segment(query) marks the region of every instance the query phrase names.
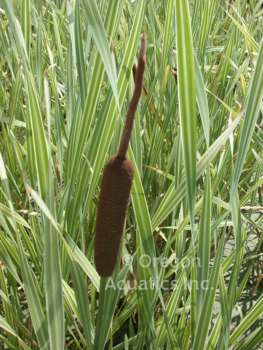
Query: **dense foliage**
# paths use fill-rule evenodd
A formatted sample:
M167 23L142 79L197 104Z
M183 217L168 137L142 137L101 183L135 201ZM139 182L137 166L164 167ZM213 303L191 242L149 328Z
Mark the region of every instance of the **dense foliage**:
M188 0L0 0L0 262L0 346L4 349L62 350L67 349L207 349L255 349L262 346L263 332L262 256L263 164L263 18L262 1ZM128 157L133 163L135 170L122 247L117 266L111 278L100 278L94 264L94 239L101 180L105 162L117 152L124 121L134 87L132 68L138 57L142 30L147 33L147 58L143 93L136 116Z

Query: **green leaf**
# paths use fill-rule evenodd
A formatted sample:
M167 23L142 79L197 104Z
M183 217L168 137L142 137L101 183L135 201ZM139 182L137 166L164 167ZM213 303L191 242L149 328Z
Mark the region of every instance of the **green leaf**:
M205 48L206 42L211 29L211 25L214 17L214 12L216 1L212 0L206 0L205 3L204 7L204 11L202 13L201 22L201 26L199 39L198 52L198 57L204 57L203 52Z
M208 162L205 184L204 199L202 207L202 212L200 225L198 247L198 251L197 255L199 259L199 265L197 268L198 285L197 296L197 322L200 316L203 305L205 294L205 290L199 287L202 285L202 281L208 280L209 270L210 253L211 237L211 193L210 170Z
M59 349L64 350L65 348L65 338L64 315L63 297L62 288L62 280L60 260L60 253L58 236L56 231L49 219L45 216L44 246L44 274L45 284L46 306L47 312L50 347L51 350ZM48 178L46 196L46 204L53 216L55 215L55 205L54 188L52 176L51 160L50 158L48 169Z
M253 349L262 341L263 337L263 326L261 326L256 329L243 340L241 340L236 348L236 350L242 350Z
M209 147L209 140L210 136L209 123L209 114L208 103L206 94L205 87L201 73L196 56L194 54L195 79L196 87L196 96L199 109L201 117L204 130L205 138L207 146L207 150Z
M8 113L9 123L9 129L12 126L15 114L15 111L17 104L19 96L20 89L22 81L21 69L21 65L20 65L17 70L15 82L13 86L12 87L12 91L11 96Z
M172 22L172 18L174 5L175 0L168 0L167 7L167 16L165 22L165 30L163 44L162 60L162 64L163 68L165 67L166 59L167 59L167 55L169 44L170 35Z
M30 9L30 4L29 0L22 0L22 11L21 15L22 29L23 35L24 33L25 43L26 47L28 56L30 55L30 48L31 32L31 28Z
M216 255L214 263L209 280L203 304L198 323L196 334L198 334L195 339L193 346L193 350L197 350L204 349L210 325L213 308L215 297L218 281L222 255L224 244L225 234L226 228L225 226L224 232L221 237L219 246Z
M45 199L47 183L48 159L48 152L44 128L36 92L34 85L33 79L30 73L26 71L26 81L29 106L30 124L31 122L33 140L33 144L37 170L39 187L41 197Z
M174 181L170 186L167 192L155 214L152 221L152 227L154 231L158 226L169 214L178 203L182 200L186 193L186 182L185 177L178 186L175 191L174 185ZM237 118L230 125L210 147L208 151L201 157L197 163L197 175L196 179L198 179L201 175L207 166L207 162L211 162L213 160L221 146L225 143L228 138L230 134L236 127L240 121L243 114L242 111Z
M196 165L196 153L197 149L196 142L196 98L195 81L194 56L192 42L192 37L189 11L188 6L188 1L184 0L176 0L176 34L177 56L177 62L178 66L177 70L178 76L179 106L180 120L183 149L187 189L187 195L190 214L190 221L192 229L192 234L194 238L194 223L195 201Z
M78 310L80 315L80 319L82 326L84 330L85 338L87 342L87 349L90 350L92 349L91 344L91 336L92 332L91 328L90 307L88 292L83 279L83 276L80 270L78 265L75 261L71 261L70 265L71 267L71 272L72 274L75 293L78 306Z
M10 326L6 321L5 318L3 318L0 314L0 327L7 332L15 336L16 338L19 342L23 348L23 349L27 350L31 350L30 349L16 333Z
M258 115L263 95L263 86L262 82L263 70L263 40L262 38L258 54L256 65L253 75L249 88L247 104L242 130L240 138L243 141L239 143L237 158L234 175L231 190L231 195L230 202L232 202L234 194L235 193L243 166L249 146L255 125Z
M16 41L17 46L20 48L20 52L23 57L23 62L26 66L28 62L28 57L26 44L25 42L23 33L20 25L18 21L15 16L13 5L12 1L6 0L1 0L1 5L2 5L8 20L9 24L11 28ZM26 14L26 24L24 25L28 26L28 22L31 20L28 18L29 6L29 1L27 1L28 5L25 2L27 16ZM26 36L28 39L28 31L27 29Z
M87 91L86 78L86 74L84 61L83 48L82 49L81 24L79 6L79 0L76 0L75 7L75 29L76 49L77 65L79 82L80 88L79 86L82 105L82 109L84 109L86 100Z
M231 335L229 341L229 346L233 346L234 342L254 323L263 312L263 295L261 295L253 307L250 311L237 327L233 333Z
M93 35L99 51L100 55L105 67L105 69L109 78L114 95L116 100L116 104L119 105L119 101L117 85L117 78L116 69L113 63L108 42L107 37L99 11L95 0L81 0L84 12L89 24L93 30Z
M25 255L23 249L22 243L18 232L17 231L16 238L18 246L18 252L19 256L22 275L24 284L24 288L31 317L33 325L41 350L49 350L50 348L49 339L48 328L43 309L43 306L40 299L39 292L36 287L36 282L32 275L32 273Z

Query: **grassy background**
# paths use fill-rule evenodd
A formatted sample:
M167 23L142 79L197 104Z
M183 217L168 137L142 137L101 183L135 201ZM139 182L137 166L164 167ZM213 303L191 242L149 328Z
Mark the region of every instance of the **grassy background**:
M262 275L263 139L263 80L262 1L165 0L110 0L55 0L0 0L0 256L2 268L0 272L0 322L2 347L10 349L104 349L106 342L109 349L253 349L262 346L263 331L260 317L263 311L262 283L257 284ZM135 290L103 289L108 280L100 279L93 262L94 239L98 201L103 167L108 158L117 152L124 120L134 87L132 69L140 48L140 35L144 29L147 35L147 63L144 81L145 88L136 117L128 155L135 167L135 175L119 262L112 277L114 281L146 281L148 287ZM175 267L150 264L146 269L138 263L146 253L150 258L179 259ZM177 282L177 288L165 290L149 289L151 278L156 285L166 279ZM190 288L191 282L208 280L208 290ZM125 265L120 257L127 255L133 256L133 264ZM245 295L251 303L248 309L241 304ZM119 329L125 329L125 335L118 341ZM192 260L190 267L183 264L186 259ZM199 267L193 257L200 259Z

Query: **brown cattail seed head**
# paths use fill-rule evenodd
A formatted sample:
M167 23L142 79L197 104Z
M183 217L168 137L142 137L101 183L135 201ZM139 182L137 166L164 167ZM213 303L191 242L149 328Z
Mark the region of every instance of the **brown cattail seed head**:
M136 111L143 87L143 79L146 61L146 35L144 32L141 39L141 48L138 62L138 66L136 70L134 65L135 87L133 96L129 106L118 152L118 154L110 158L105 168L102 180L100 197L99 201L97 217L95 240L94 257L97 270L100 276L105 277L109 277L114 271L118 258L125 222L133 179L134 169L132 162L126 158L132 131Z
M101 186L101 190L98 208L95 241L94 257L96 267L99 275L103 277L109 277L113 272L116 265L120 248L123 230L124 230L125 222L133 179L134 169L132 162L128 159L119 157L116 155L110 158L106 165L103 176Z

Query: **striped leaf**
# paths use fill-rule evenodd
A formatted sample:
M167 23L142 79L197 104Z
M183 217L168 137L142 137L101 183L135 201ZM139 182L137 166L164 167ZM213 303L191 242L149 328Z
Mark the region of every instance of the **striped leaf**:
M64 312L62 286L62 280L60 260L60 254L58 234L47 216L45 219L44 244L44 273L45 285L46 307L47 313L50 348L52 350L58 349L65 350L65 341ZM50 159L48 170L48 178L46 196L46 204L53 216L55 215L55 207L54 188L52 176L51 160Z
M192 37L190 21L190 16L188 6L188 1L184 0L176 0L176 34L178 74L179 107L181 132L183 147L187 193L188 202L190 214L190 221L192 229L192 234L194 237L194 219L195 197L196 167L196 153L197 149L196 142L196 96L195 83L194 56L192 42Z

